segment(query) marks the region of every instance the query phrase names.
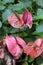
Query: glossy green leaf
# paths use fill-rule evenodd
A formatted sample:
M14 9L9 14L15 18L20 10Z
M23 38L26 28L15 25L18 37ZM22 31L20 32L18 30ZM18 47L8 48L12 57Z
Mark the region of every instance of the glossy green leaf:
M25 62L24 65L28 65L28 62Z
M38 9L37 11L37 15L33 17L33 20L38 20L39 19L43 20L43 9Z
M34 60L34 58L30 57L29 60L29 62L33 62Z
M4 5L0 5L0 10L4 10L5 8L5 6Z
M43 18L43 9L38 9L37 12L37 16L39 16Z
M36 33L40 33L43 32L43 24L39 24L36 28Z
M3 2L8 3L13 3L15 1L13 0L3 0Z
M38 65L43 65L43 59L39 57L39 58L36 59Z
M37 4L42 7L43 7L43 0L36 0Z
M37 26L36 29L36 30L38 33L43 32L43 24L41 24Z
M4 26L4 30L5 29L7 33L16 33L22 32L26 33L23 31L26 31L26 28L21 29L15 28L9 26L9 27ZM28 33L24 34L24 35L28 35L26 34ZM21 34L22 34L23 33L21 33Z
M2 14L3 21L6 21L9 15L13 14L11 10L10 9L6 9Z
M9 9L16 10L17 11L27 7L30 7L31 5L31 1L30 3L28 2L22 3L24 2L20 2L17 4L12 5L12 4L8 6Z
M2 28L4 27L0 28L0 38L4 37L6 35L6 31Z
M2 22L0 20L0 29L2 26Z
M25 7L23 3L21 1L20 3L12 5L9 5L8 8L14 10L19 10Z

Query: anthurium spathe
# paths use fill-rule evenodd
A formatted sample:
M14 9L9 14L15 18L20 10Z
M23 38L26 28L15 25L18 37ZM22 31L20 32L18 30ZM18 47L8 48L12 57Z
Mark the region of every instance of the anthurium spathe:
M25 47L26 43L25 42L22 38L18 37L15 37L6 35L5 41L9 52L15 57L18 58L20 57L23 51L23 47Z
M37 39L34 43L38 48L39 46L41 50L42 49L41 51L43 52L43 38L41 38Z
M32 14L26 9L24 13L23 14L23 18L22 16L24 23L25 24L30 27L29 28L33 27L32 26L32 22L33 24L32 19Z
M24 53L33 57L34 59L36 56L36 51L35 50L32 42L29 42L25 48L24 51Z
M35 40L34 44L37 46L40 46L38 47L42 46L43 42L43 38L38 38L40 39Z
M26 25L29 26L30 29L32 26L32 14L26 9L23 14L18 14L14 13L13 15L8 16L8 20L9 24L15 28L22 28L26 26Z
M42 54L43 50L43 41L42 43L43 40L42 39L38 39L33 43L34 42L29 42L25 48L24 53L26 53L28 55L33 56L31 57L36 58Z

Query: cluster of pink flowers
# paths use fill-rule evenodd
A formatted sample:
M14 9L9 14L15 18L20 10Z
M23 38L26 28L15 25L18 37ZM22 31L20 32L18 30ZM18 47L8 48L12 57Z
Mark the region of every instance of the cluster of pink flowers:
M34 41L36 42L29 42L27 45L26 43L22 38L18 37L9 36L7 35L5 39L6 44L9 51L12 55L18 58L20 57L23 52L27 55L29 55L33 57L34 58L38 57L39 56L43 53L43 39L41 38L40 38L36 40Z
M26 53L24 54L29 55L33 57L34 58L38 57L39 56L43 53L43 38L38 38L40 39L35 40L35 42L28 42L28 44L26 44L26 43L22 38L18 37L10 36L6 35L5 37L5 41L4 41L7 46L8 50L12 55L13 56L17 58L17 59L23 54L21 53ZM32 14L26 9L24 13L22 14L18 14L14 13L14 14L9 16L8 19L8 23L15 28L22 28L26 26L26 25L29 26L30 29L32 26ZM2 52L0 53L2 54ZM0 51L1 51L1 50L0 49ZM2 49L2 51L3 51L3 50ZM3 57L4 56L2 56L2 57ZM1 57L0 56L0 58L1 58Z
M28 55L33 56L31 57L35 58L39 56L43 53L43 39L42 38L38 39L34 42L29 42L27 45L26 43L22 38L18 37L9 36L7 35L5 39L6 44L9 51L12 55L18 58L20 57L23 52ZM14 14L9 16L8 19L8 23L15 28L22 28L26 26L26 25L29 26L30 29L32 26L32 14L26 9L23 14L19 14L15 13Z

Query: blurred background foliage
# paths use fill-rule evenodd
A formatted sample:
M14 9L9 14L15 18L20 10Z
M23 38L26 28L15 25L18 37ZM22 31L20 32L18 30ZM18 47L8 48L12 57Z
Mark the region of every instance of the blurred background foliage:
M19 36L23 38L26 42L33 41L36 39L41 37L42 39L43 37L43 0L0 0L0 38L2 38L7 34L15 36ZM7 19L8 16L14 13L12 12L15 11L18 13L23 13L26 8L32 13L33 19L33 25L31 29L30 29L27 27L26 27L22 29L16 29L9 25ZM34 59L30 57L26 60L28 61L24 61L24 65L43 65L43 56L42 56L40 57L39 57L35 59Z

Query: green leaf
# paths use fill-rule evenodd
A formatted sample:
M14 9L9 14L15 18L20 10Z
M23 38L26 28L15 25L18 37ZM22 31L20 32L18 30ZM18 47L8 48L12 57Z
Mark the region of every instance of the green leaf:
M3 26L5 27L3 27L5 31L6 29L6 33L15 33L19 31L19 30L9 26L9 27Z
M29 1L30 3L30 0L19 0L23 2L28 2Z
M16 10L16 11L20 10L24 8L30 7L31 3L27 2L23 3L24 2L20 2L17 4L12 5L12 4L8 6L8 9Z
M29 60L29 62L33 62L34 60L34 58L30 57Z
M30 65L35 65L33 63Z
M37 33L43 32L43 24L41 24L36 27L36 32L39 32Z
M39 58L36 59L38 65L43 65L43 59L39 57Z
M28 65L28 62L24 62L24 65Z
M43 9L38 9L37 12L37 16L43 17Z
M2 26L2 22L0 20L0 29Z
M25 7L23 3L21 1L20 3L12 5L12 4L7 7L10 9L15 10L19 10Z
M9 15L13 14L11 10L10 9L6 9L2 14L3 21L6 21Z
M25 7L31 7L32 6L32 2L28 1L24 3Z
M0 38L1 38L6 35L6 31L2 28L4 27L0 28Z
M22 32L26 33L23 31L26 31L26 28L20 29L11 27L11 26L8 27L4 26L3 28L5 29L7 33L17 33ZM24 35L28 35L26 34L28 33L24 34Z
M42 7L43 7L43 0L36 0L37 4Z
M36 28L36 32L39 33L43 32L43 24L39 24Z
M32 33L34 34L38 34L43 33L43 23L40 24L36 26L36 31Z
M36 26L36 31L31 34L36 35L37 35L36 38L43 38L43 23L41 22L40 24Z
M5 8L5 6L4 5L0 5L0 10L4 10Z
M15 1L13 0L3 0L4 3L13 3Z
M37 15L33 17L33 20L38 20L39 19L43 20L43 9L38 9L37 11Z

